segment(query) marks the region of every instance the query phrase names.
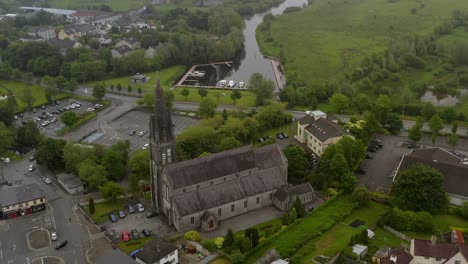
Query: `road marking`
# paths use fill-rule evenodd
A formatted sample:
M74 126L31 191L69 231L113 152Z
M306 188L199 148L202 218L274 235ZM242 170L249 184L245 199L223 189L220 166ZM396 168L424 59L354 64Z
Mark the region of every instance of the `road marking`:
M15 243L14 245L13 243L13 251L15 251L16 247Z

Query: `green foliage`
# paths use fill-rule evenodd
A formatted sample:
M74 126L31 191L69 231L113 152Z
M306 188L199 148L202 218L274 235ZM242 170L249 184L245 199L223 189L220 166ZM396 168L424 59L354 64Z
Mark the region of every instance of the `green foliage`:
M2 153L2 155L6 154L8 150L12 149L14 145L14 135L15 137L14 129L6 126L3 122L0 122L0 138L3 140L0 140L0 153Z
M70 127L74 125L79 119L79 118L75 112L70 111L68 112L62 113L60 117L61 121L63 122L65 126Z
M392 135L393 133L394 135L399 133L401 128L403 128L403 123L399 114L395 113L389 113L387 116L386 123L386 127Z
M436 114L430 119L428 125L430 129L433 133L432 139L432 143L435 144L436 139L440 131L443 127L444 126L443 121L440 117L440 116Z
M234 243L234 236L233 232L231 228L230 227L227 231L224 241L223 247L226 248L227 248L233 245Z
M179 153L179 157L187 159L191 159L197 157L204 152L208 152L213 153L216 146L217 140L217 133L214 129L210 127L193 126L188 128L181 134L177 138L176 142Z
M132 153L129 160L129 166L130 170L133 174L137 175L142 179L148 180L150 177L150 166L149 162L150 154L148 150L140 150Z
M206 98L202 99L199 105L198 112L198 116L202 118L209 118L214 116L216 112L217 103L211 99L209 98Z
M352 236L349 244L352 246L356 244L362 244L367 245L369 241L368 235L367 233L367 229L366 229L362 231L362 232Z
M466 219L468 219L468 202L464 202L462 206L460 211L461 215L462 216Z
M94 214L95 212L95 203L93 198L91 198L93 197L89 198L88 202L88 206L90 214Z
M354 201L355 202L360 206L365 206L369 203L370 199L370 195L368 190L363 186L360 186L354 190L352 194L352 197Z
M102 164L106 170L107 171L109 180L118 181L122 179L124 177L125 173L125 166L122 160L122 158L121 154L117 151L112 149L108 149L105 153L102 159Z
M72 142L68 142L65 146L63 150L63 159L65 163L65 167L67 171L77 173L79 164L86 160L86 159L97 160L96 152L93 146L89 145L81 144L77 144Z
M204 240L202 245L203 245L204 248L211 252L215 251L217 249L217 245L216 245L214 240L212 239L206 239L208 240Z
M254 228L249 228L245 230L245 232L244 236L249 239L251 243L251 247L254 248L258 245L259 241L259 234L258 229Z
M397 206L405 210L418 211L426 211L434 213L442 212L447 208L448 202L447 198L443 189L443 176L439 171L431 167L418 164L411 167L405 170L399 174L392 188L392 202Z
M185 100L187 100L187 98L190 93L190 92L187 88L183 88L180 92L181 95L185 97Z
M230 96L234 103L235 105L237 101L237 100L241 99L242 95L240 92L241 91L235 90L233 90Z
M205 88L199 88L198 91L199 96L202 98L206 97L208 93L207 89Z
M429 234L433 231L434 227L433 217L429 213L423 212L403 211L395 207L396 208L389 208L382 216L380 220L381 224L387 225L399 231L408 231L421 232Z
M221 151L229 150L232 149L237 148L242 146L242 143L234 137L225 137L221 139L220 144Z
M251 239L247 237L244 237L242 240L240 250L241 248L241 252L244 253L249 252L253 247Z
M329 100L331 106L334 113L342 113L346 112L349 108L350 104L350 99L346 96L340 93L335 93Z
M110 181L109 181L100 188L100 192L101 194L106 200L111 201L115 203L116 201L119 197L124 195L125 193L124 187L117 183Z
M96 163L95 161L91 159L87 159L79 164L77 168L78 168L78 174L81 180L87 183L88 184L88 188L95 189L102 187L108 181L106 176L107 174L106 170L103 166Z
M189 231L184 234L184 238L187 240L195 241L197 242L201 241L201 235L196 231L194 230L190 230L192 231Z
M419 119L418 120L414 126L409 130L408 138L414 142L416 142L420 141L422 137L422 133L421 129L422 129L423 120Z
M285 104L272 103L261 108L257 114L253 117L258 121L261 129L265 130L276 127L279 127L291 122L292 117L289 113L285 113Z
M249 80L249 86L252 90L255 95L256 95L256 105L265 105L272 98L275 87L274 83L270 80L266 79L259 73L253 73Z
M296 199L293 205L293 207L295 210L297 214L297 218L302 218L306 215L305 208L304 204L303 204L299 198L300 197L296 197Z
M290 222L293 223L296 221L297 217L297 213L295 208L293 207L290 212L289 217L290 218Z
M245 258L244 254L243 254L238 251L234 252L231 256L231 258L232 264L244 264L245 262Z
M97 83L93 88L93 93L92 91L93 97L94 97L99 100L102 100L106 93L106 88L104 84L100 83Z
M289 144L283 151L288 160L288 176L290 177L299 178L303 178L306 176L306 172L309 166L309 162L306 155L305 151L300 147L299 146L294 144Z
M290 223L289 218L289 214L283 214L282 219L282 225L288 226Z
M19 127L18 128L16 132L16 137L15 141L16 141L15 145L19 148L29 148L33 147L38 146L42 138L41 134L38 128L32 121L28 121L27 124ZM6 136L0 136L3 140L5 140L9 137L5 135Z
M217 249L221 249L223 246L225 238L223 237L216 237L214 240L215 244L217 248Z
M63 168L64 164L63 159L63 151L65 144L66 146L66 141L62 139L57 139L47 138L39 144L39 146L36 151L36 157L38 164L41 164L52 170L56 169Z

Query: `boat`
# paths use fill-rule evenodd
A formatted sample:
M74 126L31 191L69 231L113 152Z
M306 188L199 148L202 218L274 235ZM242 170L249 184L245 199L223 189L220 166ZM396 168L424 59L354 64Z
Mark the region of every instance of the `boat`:
M239 82L238 88L239 87L241 89L245 87L245 82L241 82L243 81Z
M231 88L235 87L236 83L232 80L230 80L227 86L227 87Z
M225 80L221 80L219 83L219 85L224 87L227 83L227 81Z
M201 71L193 71L192 73L191 71L189 75L195 77L203 77L205 74L205 72Z

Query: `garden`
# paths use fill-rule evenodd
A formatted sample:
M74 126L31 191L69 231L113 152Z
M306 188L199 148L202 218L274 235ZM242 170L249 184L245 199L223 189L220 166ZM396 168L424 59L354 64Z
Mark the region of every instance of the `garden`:
M109 220L109 214L112 212L116 212L122 210L124 205L125 200L123 199L118 199L114 202L115 201L108 201L97 203L95 203L94 208L94 213L91 213L89 204L82 207L86 212L89 216L91 216L96 223L99 224L103 223Z

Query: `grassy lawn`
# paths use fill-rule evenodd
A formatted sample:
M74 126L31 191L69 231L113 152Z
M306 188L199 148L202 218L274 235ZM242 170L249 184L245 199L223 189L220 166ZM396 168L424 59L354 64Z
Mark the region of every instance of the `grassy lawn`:
M351 237L376 224L381 214L385 211L385 206L378 203L372 202L367 206L354 210L353 213L344 220L336 224L329 230L316 239L308 242L308 244L314 245L314 250L309 253L302 258L301 263L310 263L310 261L314 256L319 255L333 256L348 246ZM358 228L354 228L348 225L357 219L359 219L367 223L365 225Z
M108 201L100 203L96 203L95 206L95 212L94 214L90 214L88 205L82 208L93 218L96 223L102 223L108 220L109 218L109 213L113 211L123 210L124 201L123 199L119 199L114 203L110 201Z
M18 108L17 111L23 111L27 106L24 100L24 94L26 89L29 88L33 97L34 97L33 108L47 103L45 95L45 90L41 87L36 85L32 85L20 82L14 81L5 81L1 80L0 83L0 94L7 94L7 90L11 90L15 96L18 104ZM68 95L61 94L55 98L57 99L61 99L66 97Z
M137 240L131 240L126 242L122 241L118 242L117 245L121 251L122 250L127 255L134 251L134 250L143 248L147 243L149 241L153 239L155 239L151 237L143 237Z
M71 0L51 0L47 2L52 6L56 8L75 9L87 9L95 7L99 7L101 5L106 5L111 7L113 11L117 12L126 11L137 9L152 1L150 0L130 0L132 1L126 0L83 0L79 1Z
M454 228L456 229L457 228L468 229L468 220L465 219L461 217L454 215L445 214L443 215L438 215L434 216L434 220L435 226L436 229L442 231L448 231Z
M324 232L339 222L350 213L354 205L349 195L343 195L329 201L304 218L291 225L285 230L269 238L266 242L255 249L255 251L250 254L246 260L246 263L253 263L271 248L275 248L283 257L290 257L309 241L320 236L321 232Z
M272 137L275 139L276 139L276 134L282 132L283 132L287 133L290 137L294 136L295 129L297 129L297 126L295 122L293 122L286 124L286 125L264 131L259 134L259 137L271 136Z
M233 105L234 103L230 96L231 92L224 90L214 90L209 89L207 97L215 101L219 104L228 105ZM201 98L198 92L198 88L186 88L189 90L189 94L186 98L180 94L183 88L180 87L172 91L175 96L175 101L183 101L200 102ZM241 95L242 95L241 99L237 100L236 105L242 107L255 106L255 96L252 92L248 91L241 91Z
M180 65L174 66L159 71L159 76L161 80L161 84L163 88L167 88L172 87L173 83L186 71L185 67ZM122 87L122 93L126 93L128 85L130 84L130 76L121 77L100 81L87 83L87 85L91 87L98 83L104 83L109 87L112 83L114 86L114 92L118 92L117 85L120 83ZM158 72L151 72L149 73L144 73L151 79L145 83L136 85L137 84L131 84L135 92L139 86L144 91L153 91L155 87Z
M369 241L369 245L368 243L369 249L368 256L371 256L375 254L379 248L386 246L389 247L400 247L403 245L408 245L410 244L405 241L400 239L396 236L385 229L380 227L378 227L374 230L375 234L375 237Z
M223 256L219 257L218 257L214 259L214 260L209 263L210 264L231 264L231 261L225 257L221 257Z

